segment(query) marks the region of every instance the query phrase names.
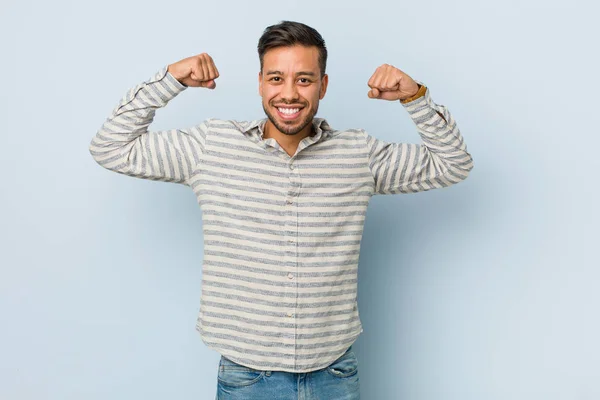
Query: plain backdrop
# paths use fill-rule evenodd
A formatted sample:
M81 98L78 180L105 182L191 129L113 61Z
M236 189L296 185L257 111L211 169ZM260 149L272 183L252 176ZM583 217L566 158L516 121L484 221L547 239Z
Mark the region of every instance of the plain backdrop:
M90 141L125 92L170 63L205 51L213 57L221 73L216 90L188 89L157 113L151 129L190 127L209 117L245 120L264 117L257 89L258 60L256 44L265 27L286 19L301 21L316 28L327 41L330 85L318 112L336 129L363 128L376 137L387 141L420 142L413 122L400 104L367 98L367 81L378 66L388 62L429 86L432 99L452 112L475 162L468 180L448 188L415 194L374 196L369 205L359 264L359 308L364 330L355 344L363 399L442 400L594 400L600 398L598 215L599 81L597 6L593 1L312 1L72 1L3 1L0 8L1 77L0 316L0 398L4 400L215 399L218 354L205 346L194 328L199 306L203 246L201 213L190 187L112 174L94 162L88 150Z

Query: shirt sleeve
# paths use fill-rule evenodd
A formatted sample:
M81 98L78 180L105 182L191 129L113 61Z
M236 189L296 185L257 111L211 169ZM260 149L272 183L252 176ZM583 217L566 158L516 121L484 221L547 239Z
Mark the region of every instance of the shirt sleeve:
M96 162L108 170L134 177L190 185L189 180L202 152L203 152L207 128L207 121L186 129L174 129L159 131L149 131L148 127L152 122L157 109L162 107L187 88L170 74L165 66L150 78L130 89L120 101L93 138L89 146L89 151Z
M432 101L429 89L421 82L416 82L424 87L424 94L417 93L412 101L403 102L402 106L406 109L414 123L421 138L421 144L415 144L388 142L377 139L362 130L368 149L369 166L374 180L376 194L412 193L450 186L466 179L473 166L473 161L454 118L445 106L439 105Z

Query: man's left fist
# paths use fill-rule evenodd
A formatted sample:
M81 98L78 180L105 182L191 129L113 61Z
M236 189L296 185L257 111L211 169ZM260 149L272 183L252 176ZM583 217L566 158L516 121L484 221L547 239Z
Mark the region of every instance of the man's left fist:
M415 95L419 89L419 85L409 76L405 73L391 65L384 64L377 68L375 72L368 81L368 86L371 88L368 93L368 97L393 101L406 99Z

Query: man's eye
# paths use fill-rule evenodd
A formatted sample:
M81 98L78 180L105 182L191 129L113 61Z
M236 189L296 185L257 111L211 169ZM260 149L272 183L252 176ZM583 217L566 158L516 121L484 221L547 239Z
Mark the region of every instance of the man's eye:
M309 82L307 78L300 78L300 81L303 83L307 83Z
M274 77L270 79L273 81L279 81L280 77Z

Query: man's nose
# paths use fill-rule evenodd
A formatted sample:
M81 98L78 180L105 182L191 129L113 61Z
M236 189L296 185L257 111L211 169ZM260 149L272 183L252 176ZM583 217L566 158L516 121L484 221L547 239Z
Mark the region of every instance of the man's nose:
M295 84L295 82L287 81L283 86L281 93L281 98L288 100L294 100L298 99L298 93L297 88Z

